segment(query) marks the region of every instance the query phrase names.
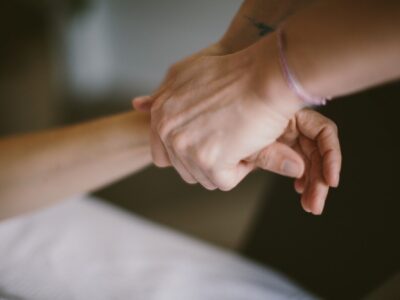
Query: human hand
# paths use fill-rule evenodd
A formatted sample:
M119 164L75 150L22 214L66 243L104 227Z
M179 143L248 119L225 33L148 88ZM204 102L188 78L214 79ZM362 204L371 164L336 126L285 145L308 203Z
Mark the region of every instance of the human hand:
M295 179L294 184L295 190L301 195L301 204L305 211L318 215L322 213L330 186L331 187L338 187L342 160L339 140L338 136L337 127L334 122L317 112L310 109L304 109L296 113L296 114L290 121L284 132L276 142L257 153L247 159L247 163L252 164L254 169L259 168L289 177L300 177ZM288 162L292 162L292 170L299 170L298 173L302 176L297 176L290 171L287 166ZM301 162L286 148L289 147L298 153L302 158ZM151 97L140 97L138 101L151 102ZM139 110L149 111L149 106L143 109L139 105Z
M292 118L284 132L273 145L279 145L279 143L289 147L301 155L305 164L304 171L301 177L294 180L294 188L301 196L301 203L304 210L315 215L319 215L322 213L328 193L330 187L337 187L339 183L340 174L342 159L337 127L335 123L321 114L311 109L302 109ZM271 145L265 148L254 156L248 159L254 161L254 165L259 168L283 175L287 175L279 167L286 163L285 156L285 148L281 149Z
M307 160L309 152L300 147L300 142L287 141L288 129L294 136L292 125L286 128L292 113L299 109L299 103L286 101L288 94L283 91L282 86L286 87L286 83L281 81L281 87L269 93L257 93L257 76L263 75L254 68L254 60L248 59L254 56L231 55L216 57L205 56L200 52L176 64L171 68L158 92L150 97L140 97L134 100L134 107L139 110L148 110L153 106L152 123L153 158L156 165L165 167L171 165L170 159L184 180L190 183L200 182L205 188L228 190L235 186L251 170L258 167L283 175L302 178L296 181L296 190L303 194L302 201L305 210L319 213L322 209L329 186L337 185L331 177L325 177L328 181L323 185L315 166L317 158ZM324 127L324 131L333 131L334 123L314 112L307 111L304 115L312 115ZM336 133L326 140L327 145L335 145L331 152L340 158L340 149ZM320 166L320 174L338 174L340 167L340 159L330 165L338 171L329 171L324 159L324 164ZM311 129L303 125L304 134L300 131L294 140L306 140L303 135L312 140L318 140L318 136L313 136ZM230 162L218 171L218 164L229 158L237 164ZM245 158L239 159L243 153L255 148L259 149ZM280 71L280 67L273 63L277 61L276 56L268 67ZM212 150L213 158L206 155L213 143L220 145ZM252 143L238 146L239 136ZM251 119L242 126L237 121ZM270 139L259 142L262 135ZM289 124L300 122L295 117ZM226 148L226 156L218 147ZM207 165L207 159L214 159L213 163ZM247 76L238 76L237 69ZM273 99L278 95L282 99L278 102ZM163 137L158 134L164 126ZM258 130L255 135L251 137L254 128ZM223 100L218 99L222 90ZM270 91L271 84L267 86L266 90ZM269 81L276 80L277 75ZM303 162L307 162L306 169ZM264 147L259 148L262 142ZM153 115L158 112L158 116Z
M295 180L294 186L296 191L301 195L301 204L305 211L318 215L322 213L330 186L331 187L338 187L342 160L337 128L334 122L315 111L308 109L304 109L296 113L295 117L291 119L289 124L284 133L279 137L278 141L292 148L303 157L305 164L305 170L302 177ZM268 147L259 153L259 160L269 156L262 152L268 151ZM261 162L257 163L261 166Z
M231 189L254 168L253 162L247 159L269 145L280 150L272 153L284 153L298 164L302 164L302 159L296 152L275 140L282 134L294 112L301 107L300 101L276 101L264 93L265 88L260 79L259 63L255 59L254 53L240 53L222 56L201 56L186 60L184 69L175 66L170 70L162 86L152 98L152 131L151 138L154 163L158 166L167 166L171 164L175 167L185 181L191 183L199 182L208 189L219 188L223 190ZM302 165L288 174L295 177L302 175ZM276 63L270 65L276 68L280 77L280 67L276 65L277 60L272 60ZM286 94L280 93L284 98Z

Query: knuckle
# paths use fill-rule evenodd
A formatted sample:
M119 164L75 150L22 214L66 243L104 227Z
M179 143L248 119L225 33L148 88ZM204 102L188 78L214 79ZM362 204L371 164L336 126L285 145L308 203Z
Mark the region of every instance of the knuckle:
M187 140L185 135L181 133L177 134L175 134L172 138L172 147L176 150L174 151L180 152L180 153L185 151L187 147Z
M336 123L332 121L329 122L331 122L331 126L335 133L337 134L338 132L338 127Z
M194 159L197 164L205 171L212 174L216 172L215 166L220 157L219 152L220 154L219 148L214 145L209 145L211 144L205 145L204 143L196 146L192 145L191 146L192 149L196 149L194 155Z
M231 181L224 181L226 182L221 182L219 185L219 189L222 191L226 191L224 192L231 191L235 186L235 184Z
M204 188L210 191L212 191L216 189L217 188L212 182L207 179L208 180L204 180L204 178L202 178L199 182Z
M330 119L326 127L325 128L326 134L329 136L337 135L338 131L337 125L332 121Z
M208 172L212 171L212 165L213 165L208 154L208 151L207 151L203 149L199 149L194 155L194 159L197 165L202 169Z
M221 172L217 172L213 173L212 178L213 181L218 188L219 189L222 191L229 191L233 189L236 185L231 174L225 171Z
M226 185L222 185L220 188L221 191L227 192L232 190L235 186L232 184L224 184Z
M320 122L322 123L320 124L329 130L333 130L331 131L337 132L337 124L332 120L322 115L321 116L322 118Z
M161 139L163 140L167 139L168 136L171 130L171 122L167 119L161 119L156 125L156 130L158 133Z

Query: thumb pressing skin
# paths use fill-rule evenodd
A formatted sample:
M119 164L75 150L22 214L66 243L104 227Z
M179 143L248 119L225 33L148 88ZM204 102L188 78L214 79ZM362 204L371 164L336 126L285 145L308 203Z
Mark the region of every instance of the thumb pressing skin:
M153 100L151 96L138 96L132 100L132 105L134 108L136 110L140 112L150 112L152 104L153 104Z
M275 142L262 150L257 157L255 164L259 168L288 177L301 178L304 172L305 166L304 160L302 158L298 153L288 146L279 142Z

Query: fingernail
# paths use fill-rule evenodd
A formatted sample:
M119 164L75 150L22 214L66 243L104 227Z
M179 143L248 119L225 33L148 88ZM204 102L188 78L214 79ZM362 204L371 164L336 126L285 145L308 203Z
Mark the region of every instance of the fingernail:
M290 160L284 160L284 161L282 164L281 170L284 175L291 177L295 177L297 178L300 174L300 169L298 163Z

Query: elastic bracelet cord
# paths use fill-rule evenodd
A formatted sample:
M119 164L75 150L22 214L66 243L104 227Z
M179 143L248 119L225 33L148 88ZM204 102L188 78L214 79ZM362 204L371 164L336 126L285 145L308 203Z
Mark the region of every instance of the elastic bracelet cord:
M294 93L298 97L308 105L314 105L321 106L326 104L327 100L332 99L329 97L322 97L314 96L308 93L303 87L300 83L297 78L291 70L288 64L285 51L285 38L284 33L282 27L279 27L276 32L279 54L279 59L283 74L287 83L289 87Z

